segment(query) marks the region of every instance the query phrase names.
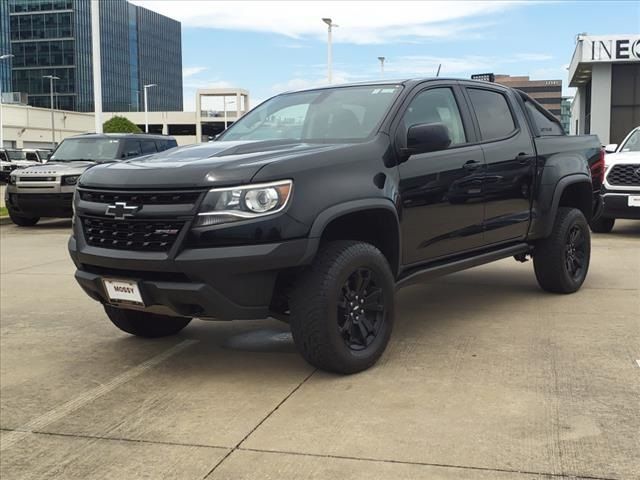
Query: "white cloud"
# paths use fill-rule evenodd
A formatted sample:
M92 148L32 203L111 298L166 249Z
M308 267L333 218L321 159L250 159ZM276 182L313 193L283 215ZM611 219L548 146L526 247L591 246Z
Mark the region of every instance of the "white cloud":
M395 41L409 41L428 38L448 38L464 34L466 39L472 30L476 32L487 24L467 21L482 16L488 21L498 13L523 3L511 1L435 1L423 2L401 1L392 2L310 1L299 2L279 1L203 1L185 0L178 2L162 0L132 0L137 4L158 12L180 21L187 27L204 27L220 29L275 33L298 39L306 37L325 38L326 26L320 18L330 17L340 26L334 30L334 41L338 43L373 44Z
M208 67L197 66L195 67L187 67L183 68L183 78L186 78L191 77L208 69L206 68Z

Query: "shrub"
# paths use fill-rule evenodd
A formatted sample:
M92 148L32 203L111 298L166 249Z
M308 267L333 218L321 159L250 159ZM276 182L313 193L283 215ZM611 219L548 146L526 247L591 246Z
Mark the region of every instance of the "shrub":
M121 116L115 116L103 124L103 129L104 133L141 133L142 131L138 126L126 118Z

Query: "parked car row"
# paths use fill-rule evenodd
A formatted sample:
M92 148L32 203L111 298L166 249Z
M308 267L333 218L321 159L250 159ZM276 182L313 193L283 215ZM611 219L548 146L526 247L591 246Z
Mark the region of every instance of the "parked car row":
M20 149L0 148L0 181L7 182L11 172L16 169L46 163L51 153L51 150L41 149L34 149L26 148Z
M87 169L99 164L130 159L163 151L177 146L176 140L172 137L158 135L136 134L86 134L67 138L61 142L45 164L33 164L25 168L13 169L9 172L8 184L5 194L5 201L11 220L19 226L31 226L36 224L41 217L69 218L73 215L72 204L73 193L79 177Z

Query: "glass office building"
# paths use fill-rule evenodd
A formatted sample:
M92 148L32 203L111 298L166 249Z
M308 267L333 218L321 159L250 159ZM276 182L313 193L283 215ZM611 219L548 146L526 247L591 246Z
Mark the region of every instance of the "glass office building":
M14 56L11 71L11 91L28 93L28 103L34 106L50 107L50 84L45 75L56 75L54 103L57 108L78 111L93 111L93 87L91 33L91 0L0 0L0 6L8 1L8 14L3 11L0 22L8 22L11 52ZM103 111L139 111L143 109L143 85L154 83L159 86L149 91L149 111L181 111L183 106L182 89L181 26L179 22L121 0L100 1L100 26Z
M11 48L9 30L9 0L0 0L0 56L10 54L11 52ZM11 69L12 59L8 58L0 61L0 92L6 92L11 91Z

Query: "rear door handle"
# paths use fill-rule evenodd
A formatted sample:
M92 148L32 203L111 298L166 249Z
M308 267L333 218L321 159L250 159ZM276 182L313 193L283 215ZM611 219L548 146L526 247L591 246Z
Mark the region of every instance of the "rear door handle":
M532 156L526 153L522 152L516 156L516 160L521 164L528 164L530 161L532 157Z
M467 170L475 170L479 168L482 164L481 163L474 160L470 160L463 164L463 168Z

